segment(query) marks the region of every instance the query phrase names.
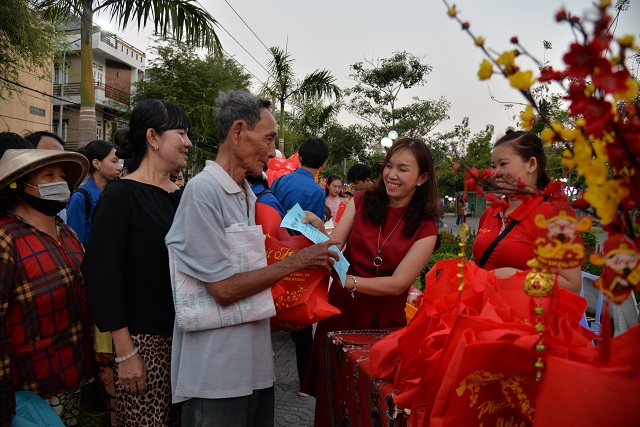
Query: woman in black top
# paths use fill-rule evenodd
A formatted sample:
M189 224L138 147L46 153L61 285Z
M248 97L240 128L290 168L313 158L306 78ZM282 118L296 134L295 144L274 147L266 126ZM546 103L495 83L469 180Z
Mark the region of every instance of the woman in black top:
M87 287L90 306L95 323L101 331L111 331L113 338L116 376L117 426L171 426L179 424L179 413L171 402L170 369L171 341L175 316L170 282L168 256L164 239L170 227L179 202L180 193L177 186L170 181L170 173L186 166L187 150L192 145L187 135L190 125L187 115L181 108L169 102L157 100L145 100L136 105L132 113L129 130L121 130L115 135L119 158L132 158L140 164L136 170L104 191L95 209L93 228L82 267Z

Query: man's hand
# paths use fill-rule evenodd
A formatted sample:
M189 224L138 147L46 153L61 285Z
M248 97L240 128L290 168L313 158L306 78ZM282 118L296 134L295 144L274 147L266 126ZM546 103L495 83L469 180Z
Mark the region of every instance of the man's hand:
M339 260L339 255L334 251L329 250L329 247L341 243L337 240L328 240L300 250L288 258L291 262L295 262L297 267L299 265L299 270L310 269L323 269L329 273L331 273L331 269L335 261Z

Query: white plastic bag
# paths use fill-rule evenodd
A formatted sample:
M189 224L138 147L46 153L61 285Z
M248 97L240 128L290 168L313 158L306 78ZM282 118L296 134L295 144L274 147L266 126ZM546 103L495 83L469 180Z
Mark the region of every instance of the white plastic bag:
M177 258L171 247L168 246L170 270L177 324L180 329L187 332L220 328L269 318L275 316L276 312L271 290L267 289L257 294L225 307L219 306L202 282L179 271L177 267ZM226 238L237 273L251 271L267 266L265 246L265 238L261 226L233 225L225 230Z

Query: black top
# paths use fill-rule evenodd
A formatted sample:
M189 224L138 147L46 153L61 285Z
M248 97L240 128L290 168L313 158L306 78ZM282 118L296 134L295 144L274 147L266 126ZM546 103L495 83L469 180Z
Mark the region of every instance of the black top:
M172 223L182 192L169 193L158 187L131 180L123 179L115 182L103 191L95 209L92 232L81 269L84 276L93 320L101 331L112 331L128 326L130 334L145 334L172 335L175 314L170 281L168 254L164 239Z

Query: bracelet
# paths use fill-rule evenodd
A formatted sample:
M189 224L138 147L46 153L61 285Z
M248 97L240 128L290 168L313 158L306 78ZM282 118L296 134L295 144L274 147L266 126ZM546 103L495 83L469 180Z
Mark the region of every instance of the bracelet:
M117 357L113 360L117 363L120 363L130 359L138 353L139 349L138 347L134 347L134 350L129 354L125 356L121 357Z
M352 289L350 289L346 290L350 293L352 298L356 297L354 295L356 291L357 287L357 282L355 278L355 276L351 275L352 279L354 283L354 285Z

